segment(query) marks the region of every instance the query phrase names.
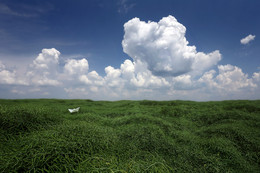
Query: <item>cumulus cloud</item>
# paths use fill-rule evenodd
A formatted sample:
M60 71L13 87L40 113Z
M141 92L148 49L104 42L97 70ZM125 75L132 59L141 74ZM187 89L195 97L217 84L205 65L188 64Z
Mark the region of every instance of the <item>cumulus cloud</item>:
M58 79L59 60L60 52L54 48L50 48L52 49L42 49L42 51L36 58L30 66L30 69L28 70L26 75L28 79L32 84L39 85L50 85L54 86L61 85L61 83Z
M7 70L1 70L0 73L0 83L3 84L14 84L16 83L15 78L15 73L13 73Z
M0 84L6 84L21 85L26 85L28 84L24 81L18 78L16 71L12 71L5 68L7 67L0 61Z
M260 72L256 72L254 73L253 74L253 78L252 76L253 80L254 80L258 82L260 82Z
M121 77L120 79L121 73L120 69L116 69L113 67L109 66L105 68L106 75L105 78L106 82L109 87L119 87L123 85L123 83L121 81Z
M218 66L219 71L219 75L216 78L220 86L224 87L226 89L230 90L234 90L247 87L255 87L255 84L253 84L252 79L249 79L247 74L243 73L242 69L238 67L234 66L227 64L229 65L222 65Z
M80 82L88 86L95 86L95 87L99 86L103 86L105 83L105 81L103 77L99 75L96 71L92 71L86 74L79 75L78 78Z
M202 53L204 52L199 52L196 54L194 62L192 66L194 71L193 72L200 74L211 67L215 65L217 65L217 64L221 59L221 55L219 51L217 50L215 51L214 51L208 54Z
M176 76L184 74L193 71L203 71L207 69L216 64L221 59L221 55L218 50L208 54L201 52L197 52L195 46L190 46L185 36L186 30L185 26L178 22L176 18L172 16L168 16L161 19L158 23L149 21L147 22L142 21L138 18L133 19L124 24L124 29L125 33L124 38L122 42L123 49L125 53L129 55L135 62L140 61L147 64L148 69L156 76Z
M205 73L199 80L199 82L203 82L203 83L207 84L208 87L215 90L216 89L227 92L233 92L246 88L256 88L257 84L253 82L252 78L257 79L259 74L255 73L254 75L251 79L250 77L249 79L247 74L243 73L242 69L238 67L228 64L226 65L220 65L218 66L219 74L215 76L216 72L215 70L211 70L211 71Z
M202 84L198 92L202 94L202 98L206 100L222 100L229 99L227 100L234 99L259 99L260 96L259 91L260 90L259 85L260 84L258 80L259 78L259 73L254 73L251 78L250 76L249 78L248 74L244 73L241 68L229 64L225 65L219 65L218 68L218 72L214 70L211 70L205 73L198 81L199 84Z
M80 60L73 59L69 59L65 65L64 67L65 73L68 73L70 75L79 74L77 75L87 73L89 68L88 61L84 58Z
M243 37L240 41L240 43L245 45L254 40L256 36L254 35L249 34L249 35L244 38Z
M173 83L174 89L180 90L191 89L195 87L195 83L196 82L192 81L191 75L189 75L183 74L185 75L181 75L173 78Z
M154 75L147 69L147 65L142 63L141 61L133 62L129 60L125 60L123 64L121 64L120 69L122 75L121 76L121 81L123 81L127 84L124 84L128 87L134 87L151 88L166 87L170 84L166 81L166 79L162 77L158 77Z
M50 48L52 49L42 49L42 54L41 52L33 62L33 64L31 66L38 69L46 69L51 70L49 69L54 68L54 70L56 66L59 62L59 60L60 52L54 48Z

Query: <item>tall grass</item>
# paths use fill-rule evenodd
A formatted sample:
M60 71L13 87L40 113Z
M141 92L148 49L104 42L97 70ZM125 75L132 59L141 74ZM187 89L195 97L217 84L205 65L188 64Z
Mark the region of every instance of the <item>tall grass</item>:
M115 102L82 100L70 100L40 99L38 100L0 100L0 172L259 172L260 168L260 101L234 101L212 102L170 101L119 101ZM66 109L81 106L80 113L70 114Z

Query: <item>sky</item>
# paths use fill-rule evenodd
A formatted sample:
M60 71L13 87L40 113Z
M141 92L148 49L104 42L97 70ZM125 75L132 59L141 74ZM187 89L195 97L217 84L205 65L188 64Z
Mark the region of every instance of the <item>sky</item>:
M255 0L135 0L18 0L0 0L0 98L9 99L36 98L89 99L98 100L193 100L198 101L248 99L260 99L260 10L260 1Z

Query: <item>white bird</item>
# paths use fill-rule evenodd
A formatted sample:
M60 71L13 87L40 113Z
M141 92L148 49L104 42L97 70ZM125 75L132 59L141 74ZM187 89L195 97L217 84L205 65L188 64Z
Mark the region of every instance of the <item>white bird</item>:
M70 113L80 112L79 111L80 107L72 109L68 109Z

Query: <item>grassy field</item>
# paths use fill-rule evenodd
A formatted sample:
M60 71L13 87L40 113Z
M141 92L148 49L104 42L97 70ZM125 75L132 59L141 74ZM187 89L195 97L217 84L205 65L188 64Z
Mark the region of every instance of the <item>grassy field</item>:
M233 101L211 102L171 101L120 101L114 102L83 100L68 100L41 99L37 100L0 100L0 172L164 172L247 172L260 172L260 101ZM67 109L81 107L79 113L70 114Z

